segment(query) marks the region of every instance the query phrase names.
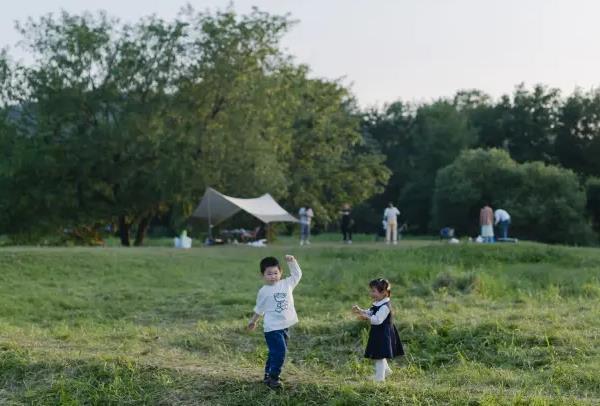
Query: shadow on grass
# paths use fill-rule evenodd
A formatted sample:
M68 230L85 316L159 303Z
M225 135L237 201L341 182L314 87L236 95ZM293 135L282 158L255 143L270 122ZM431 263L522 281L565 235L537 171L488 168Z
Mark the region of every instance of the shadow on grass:
M397 325L407 353L406 361L423 370L431 370L468 361L475 361L486 366L532 371L547 368L557 361L573 361L576 357L593 355L591 347L573 349L565 336L548 334L522 330L517 325L487 321L475 324L456 324L446 320L407 324L400 321ZM350 359L362 358L368 335L368 327L363 323L347 320L320 322L308 320L292 331L289 347L291 355L298 364L316 363L331 368L338 368ZM180 336L171 342L172 346L195 354L210 356L246 355L262 361L266 352L262 333L247 334L229 326L211 325L207 323L190 336Z
M578 404L573 399L537 390L535 395L523 394L524 388L504 388L492 385L468 386L464 387L436 382L419 381L403 375L401 368L392 379L384 384L369 383L367 377L345 376L343 372L324 376L315 376L302 371L291 369L285 375L284 390L272 391L260 383L259 368L254 372L228 364L219 363L185 367L164 368L146 365L126 359L81 359L36 360L29 354L16 348L0 348L0 404L159 404L194 405L199 404L222 405L295 405L434 404L461 404L469 405L492 404Z
M143 366L131 361L120 359L109 359L75 360L71 359L53 360L35 360L26 352L18 349L2 348L0 352L0 403L5 404L15 403L42 404L157 404L174 386L174 377L169 371L151 366Z

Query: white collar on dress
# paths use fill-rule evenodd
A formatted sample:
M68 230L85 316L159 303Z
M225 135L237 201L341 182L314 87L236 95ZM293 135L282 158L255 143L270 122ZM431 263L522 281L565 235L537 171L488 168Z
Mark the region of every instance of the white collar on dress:
M373 303L374 306L380 306L390 301L390 298L388 297L385 298L379 301Z

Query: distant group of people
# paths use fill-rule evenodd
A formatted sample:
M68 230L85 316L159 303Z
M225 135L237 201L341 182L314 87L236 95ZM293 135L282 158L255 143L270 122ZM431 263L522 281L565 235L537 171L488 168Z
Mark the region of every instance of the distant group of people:
M508 235L509 227L511 224L511 216L506 210L502 209L493 210L487 202L480 211L479 221L481 229L481 237L483 242L490 243L494 242L495 239L494 226L498 227L500 236L499 239L504 240L508 240Z
M398 218L400 211L390 202L388 206L384 211L383 218L383 227L385 231L387 244L397 244L398 236L400 229L398 225ZM300 228L300 245L306 245L310 244L311 226L314 215L313 209L310 206L306 205L300 208L298 213ZM352 244L352 235L354 228L355 222L353 218L350 204L344 204L339 212L340 218L339 222L342 235L343 242L347 244Z
M298 213L300 228L300 246L310 244L311 226L314 215L313 209L309 206L303 206L299 209ZM352 234L354 223L351 213L350 205L345 203L340 212L340 224L344 242L350 244L352 243Z
M480 211L479 219L480 229L480 236L483 242L490 243L496 241L494 229L496 226L498 230L498 240L509 240L509 228L511 224L511 215L505 210L500 208L494 211L487 202ZM398 219L401 212L391 201L384 210L382 223L385 234L385 238L386 244L397 244L398 240L398 235L401 230ZM311 226L314 215L313 209L309 206L304 206L299 209L298 213L300 226L300 245L305 245L310 244ZM340 226L343 242L347 244L352 244L352 235L355 223L352 217L351 205L345 203L339 213L340 217Z

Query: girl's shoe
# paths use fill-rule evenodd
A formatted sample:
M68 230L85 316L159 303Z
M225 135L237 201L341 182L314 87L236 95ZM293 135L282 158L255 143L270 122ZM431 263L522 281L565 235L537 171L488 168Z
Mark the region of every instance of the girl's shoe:
M392 374L393 372L389 366L386 366L385 373L385 375L386 377Z

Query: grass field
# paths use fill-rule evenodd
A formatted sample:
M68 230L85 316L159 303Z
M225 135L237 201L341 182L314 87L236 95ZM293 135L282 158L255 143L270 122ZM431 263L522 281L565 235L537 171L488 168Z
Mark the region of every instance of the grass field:
M0 404L209 404L213 405L296 404L376 405L387 404L555 405L600 404L600 250L556 247L533 244L481 246L469 245L452 246L428 241L406 241L396 248L366 242L345 246L325 241L301 249L287 239L267 249L240 247L196 248L182 252L165 247L131 248L0 248ZM282 377L286 386L282 392L272 392L259 384L266 352L261 332L247 333L244 328L251 312L260 282L257 264L262 255L281 255L295 253L305 274L294 295L300 322L292 331L289 356ZM396 322L408 350L405 359L393 362L394 375L384 384L371 384L372 364L362 358L368 326L354 319L349 309L353 303L368 306L367 281L380 275L391 279Z

